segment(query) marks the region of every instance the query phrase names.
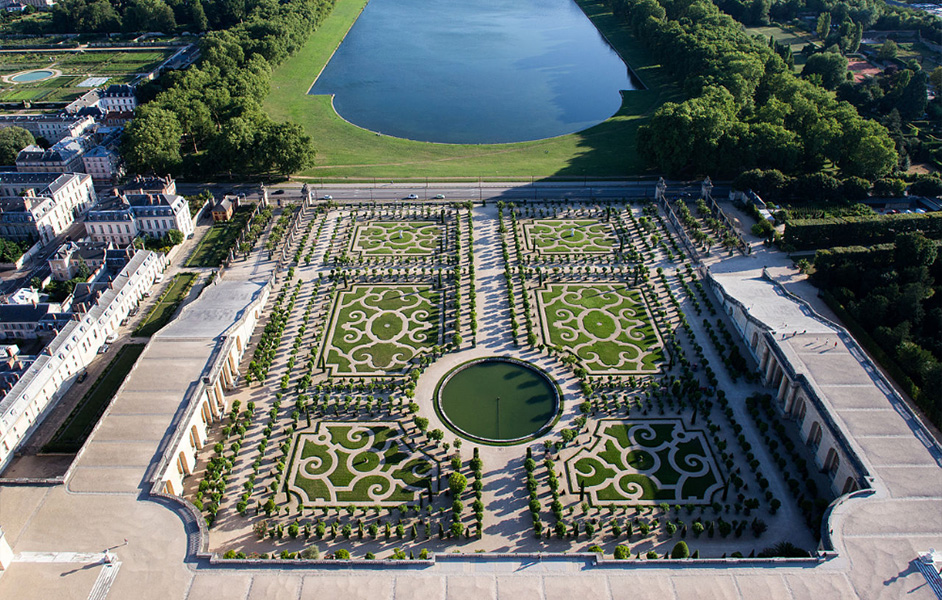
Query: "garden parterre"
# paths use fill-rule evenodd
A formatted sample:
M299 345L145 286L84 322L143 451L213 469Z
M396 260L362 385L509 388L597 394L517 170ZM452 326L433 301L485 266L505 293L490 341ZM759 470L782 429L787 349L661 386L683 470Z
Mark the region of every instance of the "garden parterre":
M724 342L717 337L707 350L699 344L704 326L722 324L707 294L689 267L677 239L654 205L545 203L495 206L400 204L319 207L298 212L297 235L285 235L290 266L261 341L261 378L244 391L254 405L234 417L213 469L234 465L233 481L212 495L209 516L223 526L214 534L217 546L250 555L277 550L288 557L311 545L351 547L355 555L397 556L406 542L418 550L488 549L496 545L530 551L563 551L595 544L608 553L618 546L662 554L691 530L702 553L732 545L760 548L782 538L781 491L745 435L711 365ZM416 389L429 368L489 348L496 336L518 352L557 365L558 384L579 383L565 398L561 421L536 444L487 449L449 435ZM529 224L550 221L599 225L592 234L563 252L531 252L525 240ZM512 320L482 334L475 324L475 291L484 299L480 315L506 314ZM236 541L223 532L253 526L258 542ZM519 512L532 517L533 531L520 536ZM502 277L473 253L496 256ZM771 541L762 537L770 525L779 531ZM796 539L808 539L808 531L799 526ZM516 336L518 318L527 336ZM529 500L513 491L526 487ZM746 528L754 535L737 541ZM510 312L495 312L506 302Z

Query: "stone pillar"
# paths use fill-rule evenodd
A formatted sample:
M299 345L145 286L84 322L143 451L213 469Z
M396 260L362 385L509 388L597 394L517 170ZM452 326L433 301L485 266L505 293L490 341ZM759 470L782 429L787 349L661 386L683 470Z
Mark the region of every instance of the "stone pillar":
M779 402L783 402L788 394L790 383L789 379L783 374L782 379L777 393L776 398Z
M792 384L786 396L783 400L781 408L783 414L788 415L792 408L795 399L797 395L798 388L798 384Z
M233 387L232 382L232 377L229 368L228 361L226 361L223 366L221 373L221 380L223 385L225 389L230 389Z
M665 200L666 187L667 187L666 183L663 177L661 177L658 182L655 189L655 201L661 201Z
M713 189L713 185L709 176L707 176L701 184L701 197L705 200L711 197L711 190Z
M773 381L774 376L777 366L776 362L770 351L770 354L768 362L766 366L766 370L764 379L766 385L771 385Z

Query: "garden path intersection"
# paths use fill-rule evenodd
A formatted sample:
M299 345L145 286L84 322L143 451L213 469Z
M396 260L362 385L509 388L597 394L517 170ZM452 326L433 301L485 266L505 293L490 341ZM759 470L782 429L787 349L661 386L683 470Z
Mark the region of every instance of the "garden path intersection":
M915 560L928 547L942 548L942 459L922 428L895 401L852 340L817 317L814 290L791 271L788 260L755 244L751 255L704 258L716 283L768 326L784 352L826 402L872 477L873 494L838 503L825 527L835 551L827 560L791 563L717 557L787 539L812 548L818 535L810 530L747 409L746 397L768 388L732 375L710 333L735 327L724 315L695 311L693 279L667 241L678 234L641 204L610 206L552 203L513 214L490 203L468 207L413 205L302 212L282 263L260 247L185 307L175 322L153 337L63 485L44 487L0 486L0 526L16 557L0 578L2 598L367 598L374 599L737 598L741 599L935 598ZM454 368L474 359L506 355L536 365L558 384L562 400L558 423L546 438L559 442L561 429L573 429L576 439L551 453L562 484L565 521L604 522L605 533L564 540L534 538L523 461L527 444L536 458L541 519L553 526L542 438L515 447L463 443L464 473L474 446L483 464L483 537L447 543L419 533L420 543L336 537L258 540L254 532L256 501L274 496L285 524L295 519L355 522L341 511L365 496L394 527L393 510L447 487L455 436L446 433L451 452L422 432L447 428L434 408L438 382ZM204 549L193 516L173 502L150 496L150 483L178 421L187 388L200 377L215 341L241 313L273 272L278 275L265 312L282 296L286 326L264 381L227 391L227 399L259 404ZM737 445L736 422L781 509L756 511L769 525L762 537L687 536L686 541L716 560L613 560L609 519L648 515L637 506L672 503L695 506L668 513L690 524L728 489L731 504L740 478L748 495L761 484ZM381 562L215 561L204 552L297 550L313 543L325 551L344 546L360 559L367 550L386 558L393 547L432 548L435 561ZM731 415L673 400L668 377L678 372L678 346L693 362L714 364L716 388L725 391ZM257 455L264 458L246 517L235 508ZM640 538L620 538L639 551L670 549L680 535ZM106 547L117 559L109 589L102 591L103 563L93 563ZM440 521L435 512L407 511L406 524ZM395 380L395 391L412 390L401 404L388 401L384 384ZM291 495L265 491L280 478L279 455ZM580 366L597 395L586 408ZM421 432L405 405L411 399L426 422ZM302 392L313 407L290 416ZM82 563L35 560L54 552ZM262 432L271 409L279 419L269 435ZM605 561L586 551L593 542L605 547ZM215 452L211 442L200 453L202 469ZM377 520L366 508L354 509L367 525ZM199 481L193 474L184 493L191 499ZM680 315L686 315L692 334L679 331ZM253 449L270 435L268 454ZM297 391L309 362L311 381ZM592 497L592 508L580 510L581 497ZM284 407L274 407L276 393L284 394ZM327 518L318 503L336 506ZM316 391L330 382L333 393Z

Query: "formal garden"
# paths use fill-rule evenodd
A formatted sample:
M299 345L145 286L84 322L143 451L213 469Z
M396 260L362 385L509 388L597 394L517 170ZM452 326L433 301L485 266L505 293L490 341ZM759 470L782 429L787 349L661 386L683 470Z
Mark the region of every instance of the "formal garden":
M780 443L757 434L757 412L743 412L744 386L755 389L741 346L689 260L684 236L652 202L562 203L375 203L288 210L271 218L285 229L287 263L241 367L242 380L228 418L215 427L185 494L206 517L214 550L231 557L411 558L452 551L596 551L622 558L667 557L681 544L696 556L746 556L783 541L811 549L827 493L787 483L755 445ZM515 370L514 361L534 373L535 379Z

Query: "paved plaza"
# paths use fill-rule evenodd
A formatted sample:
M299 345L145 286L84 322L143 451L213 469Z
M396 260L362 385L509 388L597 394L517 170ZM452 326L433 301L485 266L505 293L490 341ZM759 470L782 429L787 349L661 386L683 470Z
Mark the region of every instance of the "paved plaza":
M235 262L223 277L190 298L176 320L153 337L61 486L0 486L0 524L16 558L0 578L0 598L91 598L166 599L233 598L494 599L734 599L937 598L917 564L919 553L942 546L942 457L937 446L896 397L850 337L818 316L829 314L787 257L750 238L752 254L703 256L713 278L779 339L789 359L821 396L873 478L872 492L838 503L825 526L835 552L826 560L783 562L720 558L742 548L767 546L763 540L792 539L804 547L816 543L780 476L769 475L769 493L785 501L762 539L713 540L711 560L611 560L611 542L602 561L588 551L588 539L564 547L533 539L521 446L477 446L485 468L483 537L439 553L434 561L319 564L209 561L205 551L273 551L252 532L253 521L235 513L236 493L225 502L203 548L194 516L177 502L151 495L151 483L185 411L182 400L202 375L220 335L241 316L280 265L261 250ZM429 356L410 397L431 430L448 428L435 413L434 396L439 380L452 369L477 357L510 356L533 363L556 381L564 401L557 430L589 413L588 428L578 431L575 443L556 452L558 470L567 472L568 498L577 505L580 479L594 504L707 503L729 473L717 451L716 438L734 438L727 423L711 432L687 406L633 404L609 392L585 414L579 380L558 356L522 342L507 324L515 319L524 327L522 294L531 294L535 317L532 332L551 344L569 344L582 359L598 361L589 375L601 386L668 368L670 344L652 324L679 320L669 289L690 313L695 291L684 297L675 272L682 271L662 246L633 241L671 279L669 288L653 275L648 298L618 289L606 263L559 262L564 282L544 281L535 271L515 286L516 310L509 302L497 207L491 204L457 212L462 225L445 227L420 212L400 226L322 218L305 251L316 259L295 274L304 284L282 345L301 339L298 350L277 353L266 385L242 386L232 396L268 414L275 393L296 389L278 386L289 360L314 365L312 387L332 376L354 385ZM370 407L371 420L329 418L325 415L367 414L335 400L311 423L296 415L291 435L275 430L270 446L285 445L287 481L306 506L356 504L361 497L393 506L422 496L435 473L447 473L448 456L439 444L413 445L419 437L403 405ZM576 254L564 235L581 226L592 256L618 247L617 228L594 217L561 214L555 221L539 215L518 225L534 250L554 258ZM727 391L732 422L746 425L743 435L758 439L744 400L764 387L717 367L717 388ZM350 251L372 261L333 295L314 284L336 267L319 259ZM465 269L474 261L475 314L447 310L456 297L469 298L467 277L455 283L434 274L453 255ZM592 346L616 338L627 350L609 357ZM715 366L724 363L718 349L706 343L700 352ZM456 326L464 340L457 351L446 351ZM241 488L251 469L235 469L233 483ZM691 319L697 339L708 339L702 320ZM765 465L773 460L756 442L756 460ZM362 547L388 552L391 545L378 541ZM304 547L285 539L276 550ZM759 478L742 472L752 490ZM465 441L461 454L469 458L473 444ZM261 419L246 439L255 442Z

